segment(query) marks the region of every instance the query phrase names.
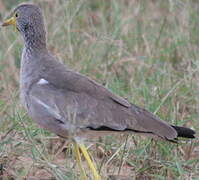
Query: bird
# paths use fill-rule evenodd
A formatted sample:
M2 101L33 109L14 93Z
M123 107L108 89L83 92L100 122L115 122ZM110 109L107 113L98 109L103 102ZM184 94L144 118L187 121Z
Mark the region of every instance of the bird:
M41 8L34 4L28 3L24 3L18 5L11 13L11 17L6 20L2 23L2 27L12 25L20 33L23 39L24 45L21 58L20 81L20 98L23 105L32 119L42 127L56 134L61 137L71 139L74 145L75 156L81 172L82 179L87 179L87 175L81 163L81 153L85 158L92 173L95 180L102 179L90 157L84 144L86 140L92 140L94 136L102 136L111 133L116 133L141 134L153 136L167 141L176 142L178 137L191 138L195 138L195 131L189 128L172 125L165 121L160 120L158 117L145 109L133 104L126 99L113 93L108 89L86 76L70 69L59 61L58 58L51 54L47 46L46 33L44 18Z

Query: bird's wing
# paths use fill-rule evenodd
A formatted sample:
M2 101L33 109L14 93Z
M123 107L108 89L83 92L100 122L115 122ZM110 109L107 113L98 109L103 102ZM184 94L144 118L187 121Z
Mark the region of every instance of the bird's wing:
M32 86L31 97L36 98L38 102L41 101L48 111L53 115L57 117L60 115L62 121L68 122L72 120L75 121L74 126L81 128L88 128L100 130L115 130L122 131L126 130L145 133L150 133L168 139L174 139L177 135L176 131L169 125L167 123L160 120L147 111L131 104L124 99L111 93L109 90L83 75L67 69L62 65L54 61L50 63L45 63L49 65L42 74L42 80L40 79L35 86ZM69 118L71 112L75 118Z
M73 70L68 69L60 63L54 60L50 61L48 61L45 73L43 73L43 78L50 82L52 84L56 87L60 89L64 89L70 91L80 93L85 93L94 98L98 99L102 99L109 98L121 105L126 107L130 107L131 105L127 100L114 94L106 88L99 84L94 81L88 77L77 72L71 71Z
M95 96L95 94L90 95L88 89L82 90L83 91L69 88L64 88L53 83L49 80L42 78L37 81L33 83L28 93L29 109L30 114L32 114L32 118L36 120L40 124L46 128L58 134L61 134L55 129L59 129L60 123L65 125L65 128L69 129L72 127L83 129L85 128L96 129L103 127L107 127L113 130L123 130L127 128L126 120L129 119L130 113L126 110L128 109L127 104L123 103L123 99L116 96L106 96L102 97L99 94ZM55 130L49 127L50 123L54 124ZM100 91L96 87L96 91ZM107 89L107 93L111 94ZM50 120L52 122L46 122Z
M169 125L167 123L160 120L149 112L132 104L128 107L116 99L116 100L110 96L99 97L94 95L95 94L90 95L87 91L76 91L71 89L67 89L59 87L53 84L48 80L42 78L35 83L32 87L29 93L29 98L35 106L33 108L34 114L38 114L42 117L40 121L44 121L50 116L52 121L57 121L53 124L55 129L49 129L58 134L61 132L55 130L60 128L56 126L64 126L67 130L73 127L76 129L80 128L81 129L88 128L92 130L129 131L148 134L156 135L160 137L168 139L172 139L176 138L177 134L175 130ZM47 122L47 130L49 124ZM63 136L63 132L61 135Z

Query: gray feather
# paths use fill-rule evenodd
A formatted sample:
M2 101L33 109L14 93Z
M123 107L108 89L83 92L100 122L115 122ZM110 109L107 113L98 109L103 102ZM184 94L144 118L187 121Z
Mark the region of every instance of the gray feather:
M24 49L22 55L20 79L20 96L22 101L30 116L39 124L43 127L63 137L74 136L80 136L82 132L88 132L89 135L92 130L103 129L109 129L109 131L124 131L148 134L169 140L174 140L177 136L179 134L184 137L193 137L194 131L184 128L184 129L174 126L173 127L144 109L132 104L123 98L112 93L111 91L85 76L69 69L59 62L56 58L51 55L46 46L46 34L42 12L37 6L29 4L24 4L17 7L14 11L21 15L17 18L17 28L20 32L24 40ZM187 133L183 133L185 129ZM87 135L84 133L81 136ZM91 139L93 134L91 133Z

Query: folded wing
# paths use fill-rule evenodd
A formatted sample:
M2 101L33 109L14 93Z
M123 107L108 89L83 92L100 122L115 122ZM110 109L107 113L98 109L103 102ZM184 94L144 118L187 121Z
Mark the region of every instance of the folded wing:
M73 126L77 129L81 129L88 128L96 130L103 129L115 131L131 131L145 133L155 135L170 140L177 138L177 133L175 129L167 123L160 120L151 113L130 103L121 97L114 95L112 92L85 76L67 69L61 64L57 63L55 60L50 63L44 63L49 65L47 66L42 78L44 83L39 83L41 79L33 85L29 95L31 100L43 107L43 111L54 119L59 119L65 126L66 130Z

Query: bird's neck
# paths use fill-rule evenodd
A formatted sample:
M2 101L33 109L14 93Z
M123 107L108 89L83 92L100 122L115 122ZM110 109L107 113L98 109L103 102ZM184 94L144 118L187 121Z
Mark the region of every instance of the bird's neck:
M28 33L24 33L23 36L25 44L25 48L29 51L43 51L41 50L46 49L46 39L45 32L31 32L29 31Z

